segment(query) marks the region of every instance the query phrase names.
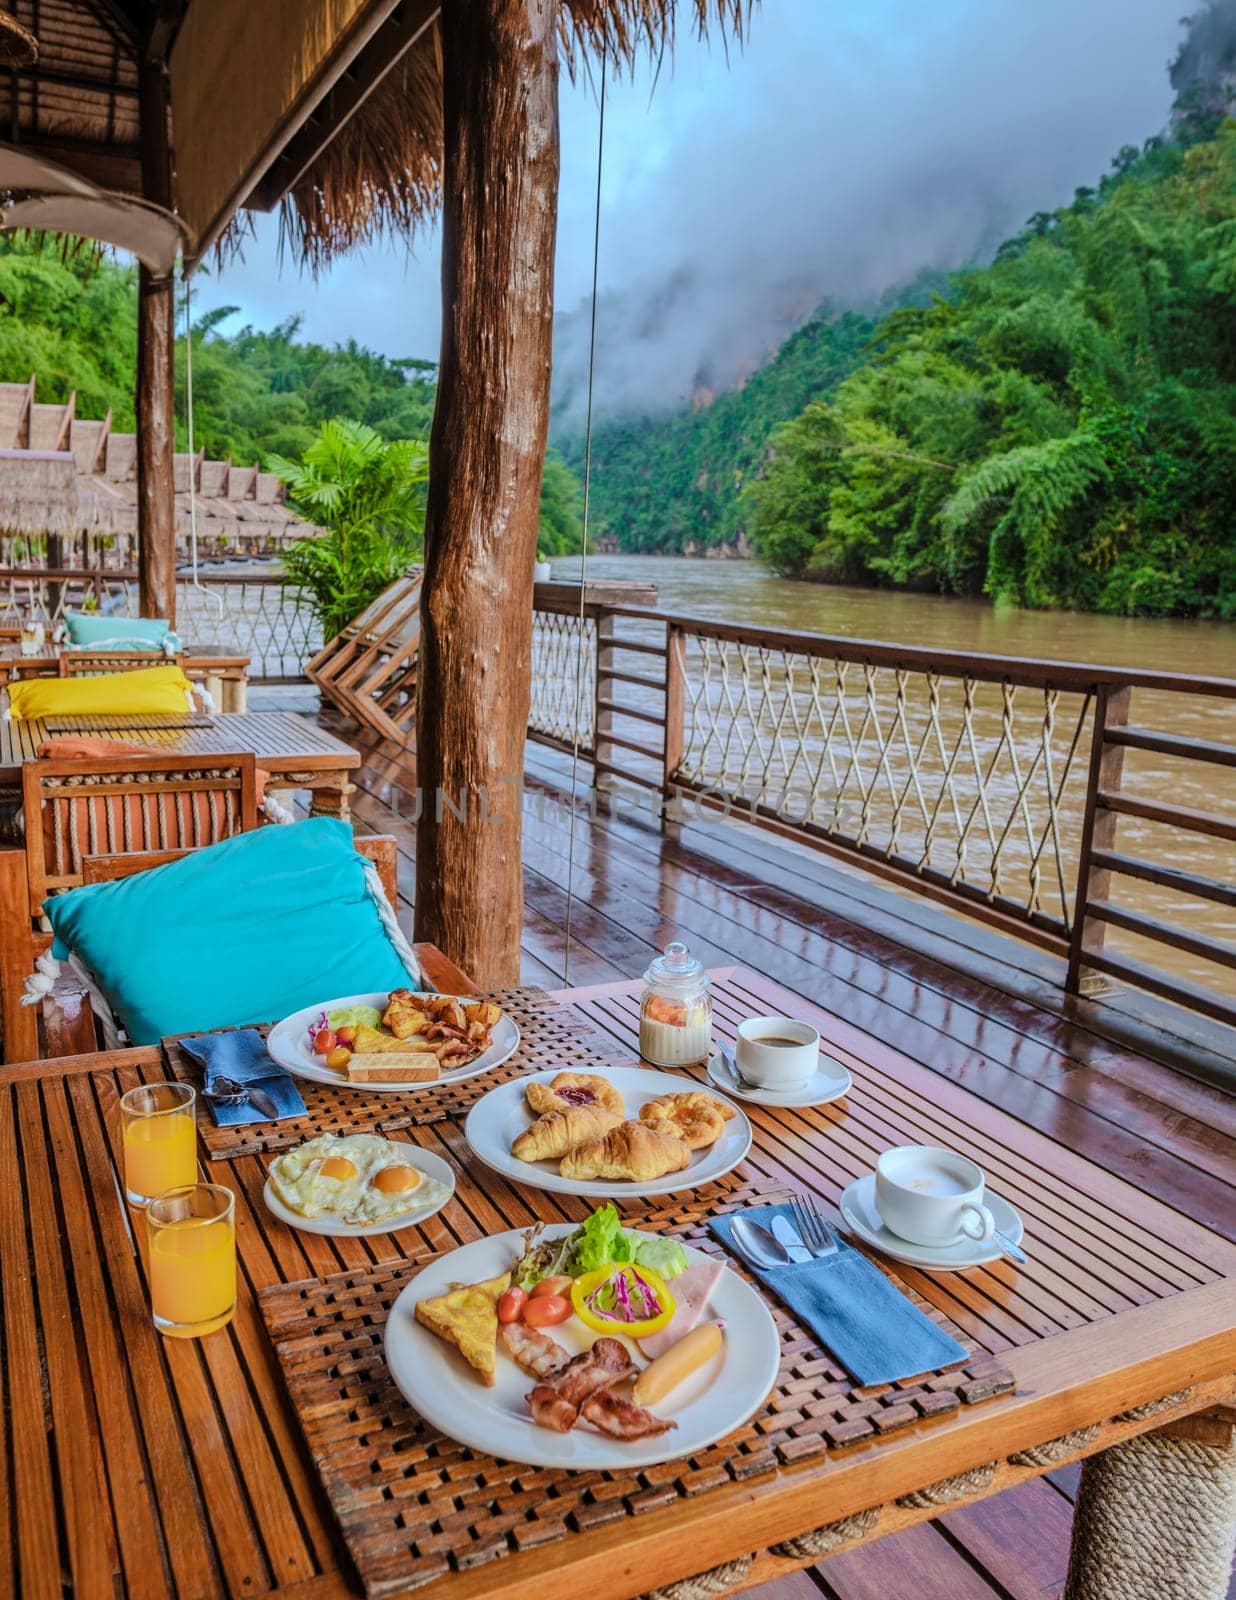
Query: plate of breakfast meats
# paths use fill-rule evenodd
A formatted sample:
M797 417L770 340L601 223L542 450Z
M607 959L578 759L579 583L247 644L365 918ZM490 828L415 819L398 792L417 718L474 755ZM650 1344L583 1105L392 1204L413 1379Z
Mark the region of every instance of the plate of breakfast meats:
M313 1081L381 1093L399 1093L471 1077L504 1062L520 1044L520 1030L492 1001L401 989L351 996L304 1008L275 1025L266 1042L270 1055L291 1073Z
M282 1153L269 1166L263 1197L268 1209L283 1222L302 1231L341 1237L368 1237L419 1224L445 1207L455 1190L454 1171L445 1159L412 1143L368 1134L333 1135L327 1132Z
M464 1127L472 1151L491 1168L516 1181L551 1191L590 1196L636 1198L690 1190L731 1170L744 1158L751 1144L751 1125L742 1110L727 1098L683 1077L653 1069L614 1067L601 1072L540 1072L493 1088L474 1105Z
M670 1237L624 1229L615 1208L606 1202L581 1225L557 1224L480 1239L428 1262L392 1306L385 1334L386 1357L395 1383L413 1407L442 1432L472 1448L525 1464L586 1470L637 1468L692 1454L739 1428L764 1404L777 1378L780 1349L776 1324L759 1294L722 1261Z

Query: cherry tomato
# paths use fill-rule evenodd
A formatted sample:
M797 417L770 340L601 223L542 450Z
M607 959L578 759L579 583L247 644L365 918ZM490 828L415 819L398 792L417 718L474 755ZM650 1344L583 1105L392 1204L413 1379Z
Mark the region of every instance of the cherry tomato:
M530 1298L535 1299L550 1295L557 1296L568 1295L571 1282L570 1276L555 1276L541 1280L530 1292Z
M332 1070L343 1071L347 1070L352 1052L344 1045L336 1045L326 1054L325 1065Z
M355 1026L345 1025L336 1030L335 1037L337 1043L346 1045L351 1048L354 1044L356 1032Z
M528 1298L526 1291L517 1285L507 1289L500 1298L497 1305L497 1316L500 1323L512 1323L518 1321Z
M334 1049L337 1041L335 1033L330 1028L323 1028L316 1035L314 1041L314 1049L316 1053L325 1055Z
M524 1308L523 1319L528 1326L536 1327L551 1326L566 1320L572 1313L571 1301L562 1295L547 1294L538 1298L530 1298Z

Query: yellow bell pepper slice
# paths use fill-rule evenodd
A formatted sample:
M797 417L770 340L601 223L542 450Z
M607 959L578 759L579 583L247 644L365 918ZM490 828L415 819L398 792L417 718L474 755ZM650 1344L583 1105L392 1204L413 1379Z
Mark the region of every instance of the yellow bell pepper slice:
M589 1328L604 1334L622 1333L636 1339L648 1336L665 1327L674 1315L677 1303L660 1275L651 1269L631 1263L604 1266L575 1279L570 1290L574 1311ZM650 1294L659 1308L654 1315L639 1315L648 1308Z

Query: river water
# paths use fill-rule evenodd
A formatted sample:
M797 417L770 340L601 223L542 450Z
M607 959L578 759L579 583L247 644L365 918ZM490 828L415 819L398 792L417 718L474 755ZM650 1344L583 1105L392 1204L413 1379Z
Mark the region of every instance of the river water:
M775 577L755 563L608 555L588 558L588 575L595 579L633 579L657 584L660 607L741 623L979 653L1166 670L1191 676L1236 678L1236 625L1207 622L1117 618L1080 613L995 610L986 603L902 592L820 585ZM1183 805L1236 819L1236 768L1129 750L1122 787L1141 798ZM1236 883L1236 846L1215 839L1164 829L1162 825L1121 817L1116 848L1221 882ZM1236 746L1236 702L1198 695L1136 693L1131 721L1192 739ZM1185 929L1236 944L1236 910L1122 876L1114 881L1111 900ZM1108 944L1150 964L1231 994L1233 974L1229 969L1109 927ZM554 578L579 579L578 558L553 562Z

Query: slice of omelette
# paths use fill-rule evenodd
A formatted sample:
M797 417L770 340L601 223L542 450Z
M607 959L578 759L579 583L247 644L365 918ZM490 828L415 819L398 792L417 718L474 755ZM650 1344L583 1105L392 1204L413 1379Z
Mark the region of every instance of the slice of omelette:
M459 1287L447 1293L418 1302L415 1308L416 1319L437 1335L455 1346L488 1387L495 1382L498 1301L510 1284L510 1272L474 1285Z

